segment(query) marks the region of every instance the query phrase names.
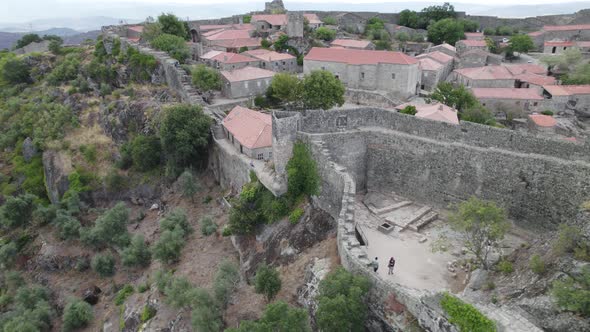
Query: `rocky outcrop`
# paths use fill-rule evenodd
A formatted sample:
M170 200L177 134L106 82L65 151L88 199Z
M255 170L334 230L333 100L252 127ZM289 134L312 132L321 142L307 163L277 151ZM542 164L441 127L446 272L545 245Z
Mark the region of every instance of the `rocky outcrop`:
M67 156L60 152L53 150L48 150L43 153L43 158L42 156L45 184L47 193L52 204L58 204L60 201L62 196L69 189L69 183L68 176L72 170L71 160Z
M283 265L294 261L297 255L306 249L334 234L335 226L334 220L325 211L315 208L309 207L305 216L296 224L292 224L287 220L283 220L270 225L265 225L264 229L256 235L246 236L233 236L232 241L240 256L240 264L243 275L247 278L251 277L260 263Z
M32 158L36 156L39 153L33 143L32 138L28 137L23 141L22 150L23 157L26 162L30 162Z

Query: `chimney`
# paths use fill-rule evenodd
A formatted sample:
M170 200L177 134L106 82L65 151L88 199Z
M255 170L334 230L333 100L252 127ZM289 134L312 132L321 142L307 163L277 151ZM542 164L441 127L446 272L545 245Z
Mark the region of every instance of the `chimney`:
M439 107L439 111L443 111L443 104L440 104Z

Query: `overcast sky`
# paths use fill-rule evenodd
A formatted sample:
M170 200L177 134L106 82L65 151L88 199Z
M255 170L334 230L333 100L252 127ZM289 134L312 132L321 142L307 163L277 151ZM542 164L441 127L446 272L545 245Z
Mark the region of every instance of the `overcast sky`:
M106 16L118 18L140 19L166 11L172 12L182 17L189 17L193 19L219 17L242 13L253 10L263 10L265 0L174 0L170 1L160 0L0 0L0 23L15 22L27 22L32 20L62 18L81 18L91 16ZM298 9L341 10L361 10L365 8L369 11L377 10L390 12L399 11L401 4L396 7L393 3L403 3L407 5L419 9L423 7L422 3L432 3L438 1L386 0L284 0L287 9L292 8ZM532 4L554 4L558 6L563 1L557 0L459 0L451 2L456 4L462 10L475 10L476 7L505 6ZM565 2L589 2L590 0L565 0ZM462 9L460 3L468 3L474 5ZM377 3L392 3L391 5L383 5L379 7ZM365 3L365 7L358 6ZM440 1L441 5L445 1Z

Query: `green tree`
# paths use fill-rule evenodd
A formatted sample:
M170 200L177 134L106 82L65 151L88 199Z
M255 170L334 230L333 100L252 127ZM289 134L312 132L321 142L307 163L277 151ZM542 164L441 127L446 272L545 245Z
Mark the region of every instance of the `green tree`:
M226 330L226 332L255 332L270 331L293 332L310 332L311 330L308 314L305 309L290 307L287 303L280 301L267 305L261 319L255 322L251 321L241 321L239 327Z
M10 241L10 242L2 244L0 247L0 265L3 269L7 269L13 266L15 262L16 258L18 254L18 249L16 243L12 241Z
M108 252L104 254L97 254L92 258L91 265L92 269L102 277L107 277L115 275L115 259L112 254Z
M337 25L338 23L335 17L331 16L327 16L322 20L324 24L329 25Z
M457 17L457 14L454 9L454 6L446 2L442 5L435 5L424 8L420 13L421 20L427 24L430 24L430 22L437 22L444 19L453 19ZM422 27L424 28L427 26L423 23Z
M419 27L419 16L417 12L410 10L407 9L403 10L399 13L398 24L404 26L415 29Z
M149 265L151 261L151 253L147 244L144 239L143 235L135 235L132 239L130 245L123 250L121 254L122 263L126 266L139 266L144 267Z
M311 196L319 194L320 179L315 161L312 157L308 147L302 142L296 142L293 147L293 151L291 159L288 162L286 166L288 181L288 194L294 202L303 195Z
M244 15L243 17L243 21L241 21L245 24L251 23L251 20L252 16L250 15Z
M77 299L73 300L70 300L64 309L62 318L63 322L63 331L72 331L86 326L93 318L93 311L91 305L84 301Z
M388 40L379 40L375 41L375 49L378 50L385 50L389 51L392 50L392 46L390 41Z
M331 73L324 70L316 70L305 76L303 80L302 93L304 106L308 109L322 109L327 110L336 106L336 105L341 106L344 104L344 96L345 88L342 82Z
M200 188L200 184L191 171L187 169L179 176L178 181L179 187L180 185L181 192L184 197L191 198L194 202L194 195L199 192Z
M336 35L336 31L326 27L319 27L314 33L315 38L320 39L326 41L330 41L334 39Z
M11 196L7 197L4 205L0 207L0 225L1 225L7 228L14 228L27 225L31 221L33 212L36 206L35 199L36 201L36 196L29 194L24 194L15 197Z
M475 32L477 31L479 27L479 23L477 23L477 22L465 19L458 20L463 26L465 32Z
M397 32L394 37L395 39L402 43L404 43L410 40L410 36L406 32L402 31L398 32Z
M167 13L169 14L161 14L158 18L158 22L161 26L162 31L163 33L180 37L185 40L189 40L189 35L185 25L180 19L173 14Z
M200 221L201 231L202 235L207 236L208 236L216 232L218 226L217 225L210 216L204 216Z
M40 42L43 40L36 34L27 34L23 36L18 40L15 45L15 49L18 49L26 46L32 43L36 42Z
M173 230L166 230L162 233L160 237L153 247L153 254L155 258L165 263L170 264L178 261L183 247L184 247L185 243L184 232L178 228Z
M165 33L156 37L152 40L150 44L153 48L166 52L173 58L179 61L179 62L183 62L190 56L190 52L184 38L170 34Z
M145 23L143 31L141 35L141 39L146 41L149 43L156 38L163 34L163 30L162 25L158 22L155 22L151 23Z
M529 35L523 34L518 34L516 35L515 35L510 38L509 47L510 47L512 51L520 53L526 53L535 48L534 43L532 39Z
M255 283L255 291L259 294L263 294L266 298L268 303L272 300L280 290L282 285L279 273L276 269L266 265L266 264L259 266L256 272Z
M384 32L386 33L384 21L378 18L374 17L367 21L367 23L365 27L365 35L369 39L385 39L383 33ZM388 34L387 37L389 37Z
M505 233L509 230L510 225L506 218L506 214L503 208L497 207L494 202L481 200L475 197L471 197L470 199L457 205L449 217L449 222L452 228L459 232L462 238L463 243L467 250L473 254L478 262L487 270L489 267L488 257L491 251L498 247L499 243L504 237Z
M480 104L477 105L469 107L463 110L460 114L460 120L465 121L472 122L492 126L496 126L496 121L492 113Z
M457 327L460 332L494 332L497 330L494 322L485 316L473 306L464 302L456 297L451 295L448 293L444 293L440 303L443 309L449 317L449 321Z
M208 142L210 132L211 118L204 114L200 106L184 105L178 105L166 108L160 128L160 136L164 153L173 174L179 174L178 170L189 168L193 165L197 165L205 159L207 153L206 149Z
M277 73L273 78L271 82L269 90L271 94L272 98L278 99L283 103L289 105L294 103L300 100L302 91L302 84L300 80L294 75L286 73Z
M558 306L568 311L578 313L585 317L590 317L590 266L583 266L581 273L574 275L568 275L567 277L554 281L552 287L552 294L556 301Z
M430 99L438 101L448 106L456 109L461 112L466 109L474 106L479 105L479 102L471 92L462 85L456 88L452 84L448 82L440 82L437 86L431 95Z
M494 36L496 34L496 30L493 28L488 27L483 30L484 35L487 36Z
M113 207L97 218L93 227L81 230L81 241L87 245L99 248L110 245L114 245L120 247L126 247L130 240L130 237L126 227L129 220L129 210L123 202L119 202Z
M409 105L407 106L401 110L399 112L403 114L411 115L415 115L417 112L416 107L412 105Z
M19 59L13 59L7 61L1 69L1 76L4 81L11 84L15 84L30 83L31 81L30 72L30 68L23 60Z
M565 85L585 85L590 84L590 63L581 63L573 68L574 69L562 78L562 83Z
M465 38L464 32L464 28L463 24L459 21L451 18L447 18L436 22L432 24L428 27L428 40L437 45L445 42L454 45L458 41Z
M133 164L138 171L144 172L156 168L161 162L162 147L161 146L160 138L154 135L137 135L130 144L130 152Z
M62 51L62 47L63 41L53 40L51 40L48 46L49 51L55 55L60 55Z
M160 221L160 228L164 230L168 230L172 231L177 229L181 230L184 236L189 235L193 231L188 219L186 212L182 209L176 208L169 213L163 218Z
M284 34L285 35L281 35L274 43L274 47L276 51L282 51L287 50L288 46L287 44L289 40L289 39L288 35Z
M220 264L216 273L213 286L213 292L215 299L220 307L224 309L226 308L229 302L231 295L237 287L240 280L240 276L238 268L235 264L228 260L223 260Z
M183 277L179 277L177 278L172 278L169 282L164 289L164 293L166 296L166 303L170 305L175 308L179 309L189 307L193 304L193 287L187 279Z
M370 282L366 277L353 275L342 268L338 268L337 270L329 274L325 279L320 282L318 300L319 305L316 315L316 320L319 328L323 331L365 331L365 321L367 317L367 306L365 299L370 287Z
M63 210L58 210L56 216L55 221L55 225L57 226L59 238L63 240L71 240L79 237L80 234L81 224L79 220L73 216L72 216L70 212Z
M223 326L223 320L221 316L221 311L216 302L208 291L200 288L195 288L192 292L194 300L196 304L193 308L191 315L191 323L194 330L202 332L217 332L221 330Z
M220 90L222 85L221 77L218 71L212 68L210 68L202 64L195 67L192 71L192 81L195 86L199 89L203 91L216 90Z

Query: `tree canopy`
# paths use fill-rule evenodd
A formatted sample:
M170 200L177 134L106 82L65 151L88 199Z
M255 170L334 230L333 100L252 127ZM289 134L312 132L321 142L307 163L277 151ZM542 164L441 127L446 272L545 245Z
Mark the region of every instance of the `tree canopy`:
M239 328L231 328L224 331L229 332L263 332L270 331L293 332L310 332L311 330L308 314L306 310L301 308L295 308L290 306L284 302L280 301L270 304L268 304L260 320L256 321L241 321Z
M277 73L273 78L270 85L269 90L271 97L279 100L285 104L291 104L299 101L301 97L302 87L301 81L295 76L287 73Z
M319 177L316 164L310 153L308 146L301 142L296 142L293 147L293 151L291 159L288 162L286 167L288 179L288 193L292 200L295 200L304 195L310 196L319 194L320 177Z
M465 36L465 28L464 24L460 21L451 18L447 18L436 22L432 24L428 27L428 40L437 45L445 42L449 44L454 45L457 41L462 40Z
M172 57L180 62L184 62L190 55L190 52L187 46L184 38L170 34L164 33L154 38L151 42L151 46L158 50L166 52Z
M281 289L281 281L279 273L276 269L265 264L259 266L256 272L255 283L255 287L256 293L263 294L266 298L268 303L272 300Z
M454 6L448 3L444 3L443 5L435 5L424 8L419 12L406 9L400 12L398 24L404 26L415 29L426 29L432 24L444 19L452 18L453 19L457 17Z
M16 42L15 46L15 50L26 46L34 42L41 42L42 40L40 36L36 34L27 34L23 36Z
M509 45L510 49L514 52L522 53L526 53L535 48L532 38L528 35L524 34L518 34L513 36L510 39Z
M192 81L195 86L199 89L203 91L220 90L222 85L221 77L218 71L203 64L199 64L192 71Z
M303 91L302 93L304 106L308 109L322 109L327 110L336 106L341 106L344 102L344 95L345 89L343 83L330 72L323 70L312 71L312 72L304 77L303 82Z
M440 82L437 86L431 95L431 99L441 102L441 103L454 108L461 112L467 108L475 106L479 104L479 102L471 92L462 85L456 88L452 84L448 82Z
M180 37L185 40L189 40L189 32L186 28L185 24L175 15L170 13L166 14L162 13L158 18L158 22L161 26L161 29L164 34L168 34Z

